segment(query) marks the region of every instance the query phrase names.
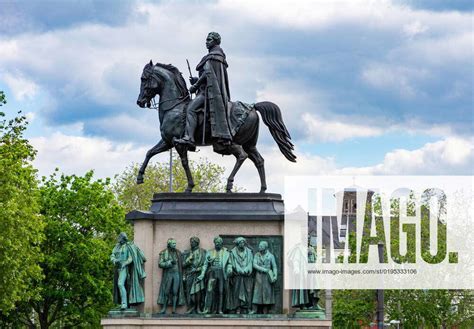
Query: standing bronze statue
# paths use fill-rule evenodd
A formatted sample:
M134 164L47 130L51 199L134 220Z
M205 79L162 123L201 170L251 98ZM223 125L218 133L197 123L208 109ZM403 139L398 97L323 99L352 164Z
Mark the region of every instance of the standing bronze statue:
M215 32L210 32L207 37L206 42L206 47L210 52L202 58L196 69L199 73L199 78L191 77L190 81L192 85L190 89L191 94L197 92L195 97L188 105L186 112L187 112L185 133L183 138L177 140L178 143L188 145L194 148L195 144L194 136L198 118L197 114L204 106L204 112L209 111L211 133L212 137L217 138L217 142L226 145L230 145L232 138L229 128L227 114L228 104L230 97L226 57L220 45L221 41L220 35Z
M223 240L220 236L214 237L214 244L215 248L207 252L205 261L201 273L198 278L198 280L203 280L206 276L207 285L206 292L204 314L214 313L223 314L224 312L224 308L225 294L228 289L228 281L227 283L228 276L232 274L232 266L230 262L230 254L227 248L223 247Z
M194 182L189 166L187 155L188 150L194 150L196 144L200 146L213 146L215 152L225 155L234 155L237 160L227 181L226 190L232 192L234 177L247 157L254 163L258 171L261 185L260 192L265 192L267 188L263 158L257 150L259 119L258 112L284 156L290 161L296 162L290 135L284 124L279 107L276 104L266 101L249 105L239 101L227 103L230 97L227 74L227 63L223 52L219 45L220 36L215 32L209 34L206 42L209 52L197 66L200 76L197 80L193 78L192 92L198 91L196 98L191 100L184 78L177 68L171 65L150 62L145 65L141 77L140 92L136 104L141 107L151 107L156 95L161 96L157 108L159 113L160 129L162 139L152 148L147 153L144 161L138 172L137 183L142 183L146 168L151 158L155 155L175 147L180 157L188 181L186 192L191 192L194 186ZM183 113L187 113L186 121L183 117ZM199 110L202 105L203 111Z
M234 240L235 247L231 251L230 261L233 271L229 286L228 309L234 311L238 314L244 313L248 313L251 311L252 303L253 279L253 254L250 248L246 247L246 239L242 237L239 237Z
M118 235L118 241L114 248L110 257L111 260L115 266L114 277L114 289L113 291L114 303L119 304L121 309L123 310L127 309L131 305L139 304L144 302L144 296L142 284L146 276L144 268L144 263L146 259L142 251L133 242L129 242L126 233L123 232Z
M158 266L163 269L163 271L159 295L157 303L162 305L161 314L166 313L167 305L172 304L172 314L176 313L176 307L185 304L185 300L182 277L182 259L181 252L176 247L176 240L170 238L167 242L167 248L161 251L159 255L159 262Z
M313 289L293 289L291 292L291 306L303 310L309 309L312 310L324 310L318 305L319 299L319 290ZM316 263L316 258L317 254L314 247L308 243L308 253L307 255L308 263Z
M259 250L254 257L253 266L256 272L255 277L255 283L252 302L254 306L253 312L262 313L269 313L271 308L275 303L275 297L274 284L277 280L277 267L275 257L268 250L268 242L262 240L259 244Z
M198 280L198 277L201 273L206 257L206 251L200 247L200 239L194 236L190 238L191 249L185 258L184 262L185 274L186 297L188 308L187 313L202 313L201 306L202 298L204 293L205 285L203 280Z

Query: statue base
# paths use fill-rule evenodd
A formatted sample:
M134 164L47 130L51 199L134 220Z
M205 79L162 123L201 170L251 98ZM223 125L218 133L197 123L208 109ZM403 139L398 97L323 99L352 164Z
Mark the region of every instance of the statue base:
M108 313L109 318L120 318L139 317L140 315L140 313L135 309L132 308L128 309L124 309L126 310L118 309L110 310Z
M105 329L126 329L131 328L135 329L146 328L194 328L198 329L221 328L301 328L324 329L328 329L332 327L332 321L327 320L290 318L282 315L278 316L253 318L229 318L225 315L202 318L192 317L186 317L177 315L157 318L146 318L142 317L138 318L106 319L102 319L101 324Z
M104 318L101 323L104 328L203 328L250 328L331 328L331 320L320 320L314 317L296 317L291 314L290 291L283 289L283 274L282 270L284 222L284 205L280 194L241 193L156 193L153 198L149 211L135 210L127 214L125 218L134 224L134 242L144 253L146 258L145 269L147 276L144 281L144 303L138 306L139 317L129 317L109 314L109 318ZM233 247L232 240L239 236L245 237L252 250L258 250L258 242L264 240L270 243L270 250L275 256L279 272L275 292L276 303L269 314L255 314L193 315L185 314L186 306L179 306L176 314L158 314L162 308L157 303L163 270L158 267L159 252L166 248L168 238L174 238L180 251L190 249L190 237L195 236L200 237L200 247L208 250L214 247L213 240L218 234L222 237L227 248Z
M325 311L321 309L322 310L313 310L308 309L304 310L299 310L292 314L293 318L298 318L315 319L319 319L323 320L326 319Z
M230 248L234 246L232 242L235 237L242 236L246 238L253 249L258 250L258 241L263 240L271 241L271 247L279 249L274 251L277 263L281 270L282 261L284 224L284 205L281 195L266 193L155 193L149 211L135 210L126 215L126 219L132 222L134 226L134 242L144 253L146 258L145 269L147 276L144 282L144 288L145 302L137 309L143 314L158 314L162 308L157 303L163 270L158 267L159 252L167 247L168 238L174 238L177 243L177 249L184 251L190 249L190 237L195 236L200 237L200 247L209 251L214 247L213 238L219 234L224 240L224 246ZM289 310L289 292L279 289L276 305L272 312L276 314L287 314ZM182 314L186 312L186 306L177 307L177 313ZM282 270L276 283L282 288Z

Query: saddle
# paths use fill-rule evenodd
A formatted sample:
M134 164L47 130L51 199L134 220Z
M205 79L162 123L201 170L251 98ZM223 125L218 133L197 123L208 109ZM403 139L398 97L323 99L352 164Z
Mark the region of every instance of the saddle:
M228 111L227 116L229 127L230 132L233 138L237 133L241 126L245 121L248 115L254 108L254 104L249 104L238 101L234 102L228 102ZM203 107L198 110L198 126L202 127L204 120L204 111ZM209 116L206 112L207 116L206 127L206 132L209 128Z

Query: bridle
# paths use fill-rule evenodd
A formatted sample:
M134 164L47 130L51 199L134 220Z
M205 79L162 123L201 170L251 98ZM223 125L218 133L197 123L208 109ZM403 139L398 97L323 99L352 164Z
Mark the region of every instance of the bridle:
M179 102L178 102L171 107L161 111L168 111L173 109L177 106L181 104L185 101L190 97L188 93L179 97L177 97L161 101L161 100L157 103L155 100L156 94L154 97L150 98L149 104L150 104L149 108L159 111L160 106L165 103L167 103L173 101L179 100ZM150 85L153 79L156 81L159 86L160 82L154 75L150 70L146 70L146 75L145 80L146 78L145 90L149 90L152 89Z

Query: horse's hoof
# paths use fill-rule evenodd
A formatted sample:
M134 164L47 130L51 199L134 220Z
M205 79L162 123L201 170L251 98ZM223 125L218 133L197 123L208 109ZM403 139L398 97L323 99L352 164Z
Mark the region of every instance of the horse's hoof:
M145 182L144 181L143 177L138 177L136 181L137 184L141 184Z
M192 189L188 188L186 188L184 192L187 193L192 193Z
M233 189L226 189L226 193L233 193L232 190Z
M264 194L266 192L266 188L261 188L261 191L260 189L259 193Z

